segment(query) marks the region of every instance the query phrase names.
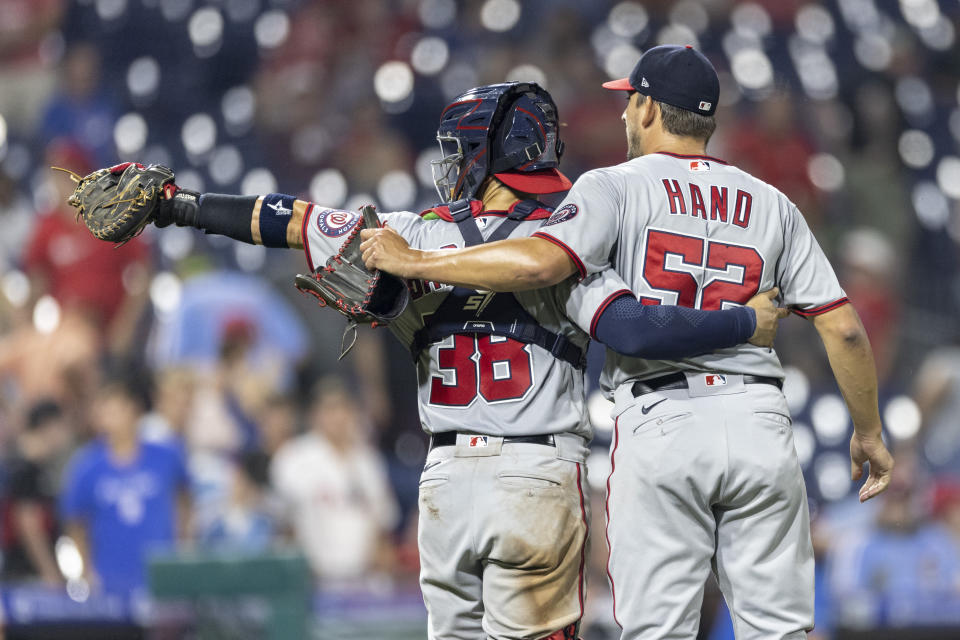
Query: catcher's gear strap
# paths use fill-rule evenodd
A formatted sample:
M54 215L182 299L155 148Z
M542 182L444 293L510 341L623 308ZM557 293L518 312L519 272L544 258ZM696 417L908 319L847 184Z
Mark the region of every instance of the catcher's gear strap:
M460 200L450 204L449 211L453 221L458 225L458 229L464 239L466 246L476 246L485 242L475 220L470 200ZM491 235L487 242L493 242L507 238L520 223L529 217L535 212L543 208L538 202L531 200L522 200L515 203L507 212L506 219Z
M484 210L482 201L478 200L469 200L473 217L507 217L522 201L518 201L506 211L496 211ZM438 204L420 213L421 217L426 220L440 219L449 222L454 222L453 218L450 212L450 205L446 204ZM526 217L526 220L545 220L549 218L552 213L551 209L543 207L541 203L537 203L538 208Z
M585 359L583 350L564 336L542 327L531 314L524 309L512 294L488 292L482 293L457 287L450 292L434 313L425 319L425 326L415 332L411 346L411 352L414 358L418 358L421 351L430 345L454 334L474 334L503 336L527 344L534 344L546 350L558 359L566 362L579 369L585 368Z
M467 246L473 246L485 243L484 242L482 235L474 220L470 199L463 199L454 202L449 205L449 212L454 222L458 225L458 229L464 239Z
M512 293L482 293L462 287L454 287L434 313L425 319L425 326L415 332L411 345L411 353L416 360L424 348L451 335L467 333L504 336L526 344L536 344L556 357L580 369L586 368L585 355L582 349L561 334L555 333L541 326L533 316L523 308ZM505 239L524 219L545 208L537 201L526 200L517 203L508 213L507 217L489 238L488 242ZM466 247L484 243L471 212L469 201L463 200L451 204L450 212L464 238Z

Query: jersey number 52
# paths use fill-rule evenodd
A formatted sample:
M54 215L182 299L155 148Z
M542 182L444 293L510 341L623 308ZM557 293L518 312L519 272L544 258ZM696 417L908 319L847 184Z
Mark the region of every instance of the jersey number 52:
M758 292L764 265L763 257L753 247L717 242L702 237L650 229L647 236L643 266L643 278L652 289L676 293L676 305L707 310L720 310L725 302L743 304ZM665 300L642 295L640 299L643 304L660 305ZM693 274L703 274L701 283Z

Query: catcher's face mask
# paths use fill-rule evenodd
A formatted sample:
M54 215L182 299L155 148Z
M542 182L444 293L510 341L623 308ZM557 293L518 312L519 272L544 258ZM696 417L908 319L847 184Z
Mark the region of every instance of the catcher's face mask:
M464 157L462 145L460 138L455 136L438 134L437 138L441 151L441 158L430 162L433 178L437 191L442 202L449 202L453 200L457 189L460 171Z

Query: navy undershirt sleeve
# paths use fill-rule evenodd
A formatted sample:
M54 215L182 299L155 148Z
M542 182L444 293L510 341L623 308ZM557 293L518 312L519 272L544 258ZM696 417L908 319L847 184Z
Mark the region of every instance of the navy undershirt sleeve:
M201 196L199 203L199 209L196 226L209 234L223 235L250 244L254 244L251 229L251 222L255 205L257 200L257 196L241 196L207 193Z
M750 307L737 307L720 311L705 311L683 307L660 305L643 305L632 295L624 294L609 304L595 324L594 337L620 354L648 359L673 360L699 355L745 342L752 336L756 327L756 314Z

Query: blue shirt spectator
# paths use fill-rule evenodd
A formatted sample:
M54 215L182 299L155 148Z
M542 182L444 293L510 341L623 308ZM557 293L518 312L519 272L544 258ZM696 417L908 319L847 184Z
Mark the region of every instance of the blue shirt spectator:
M113 130L118 113L116 100L103 88L100 78L101 58L96 47L90 44L81 44L72 48L65 57L63 73L59 91L51 100L44 110L41 125L42 138L45 144L59 138L71 139L93 152L97 166L114 164L118 158L113 146Z
M60 507L69 532L75 537L87 564L92 565L92 576L107 591L125 591L146 585L146 555L152 550L172 547L177 537L179 491L187 489L187 472L182 453L174 447L144 442L137 433L137 413L129 409L133 404L116 385L101 392L105 397L98 402L100 414L94 419L103 436L84 447L76 453L64 478L64 490L61 496ZM105 425L104 414L111 410L113 425Z

